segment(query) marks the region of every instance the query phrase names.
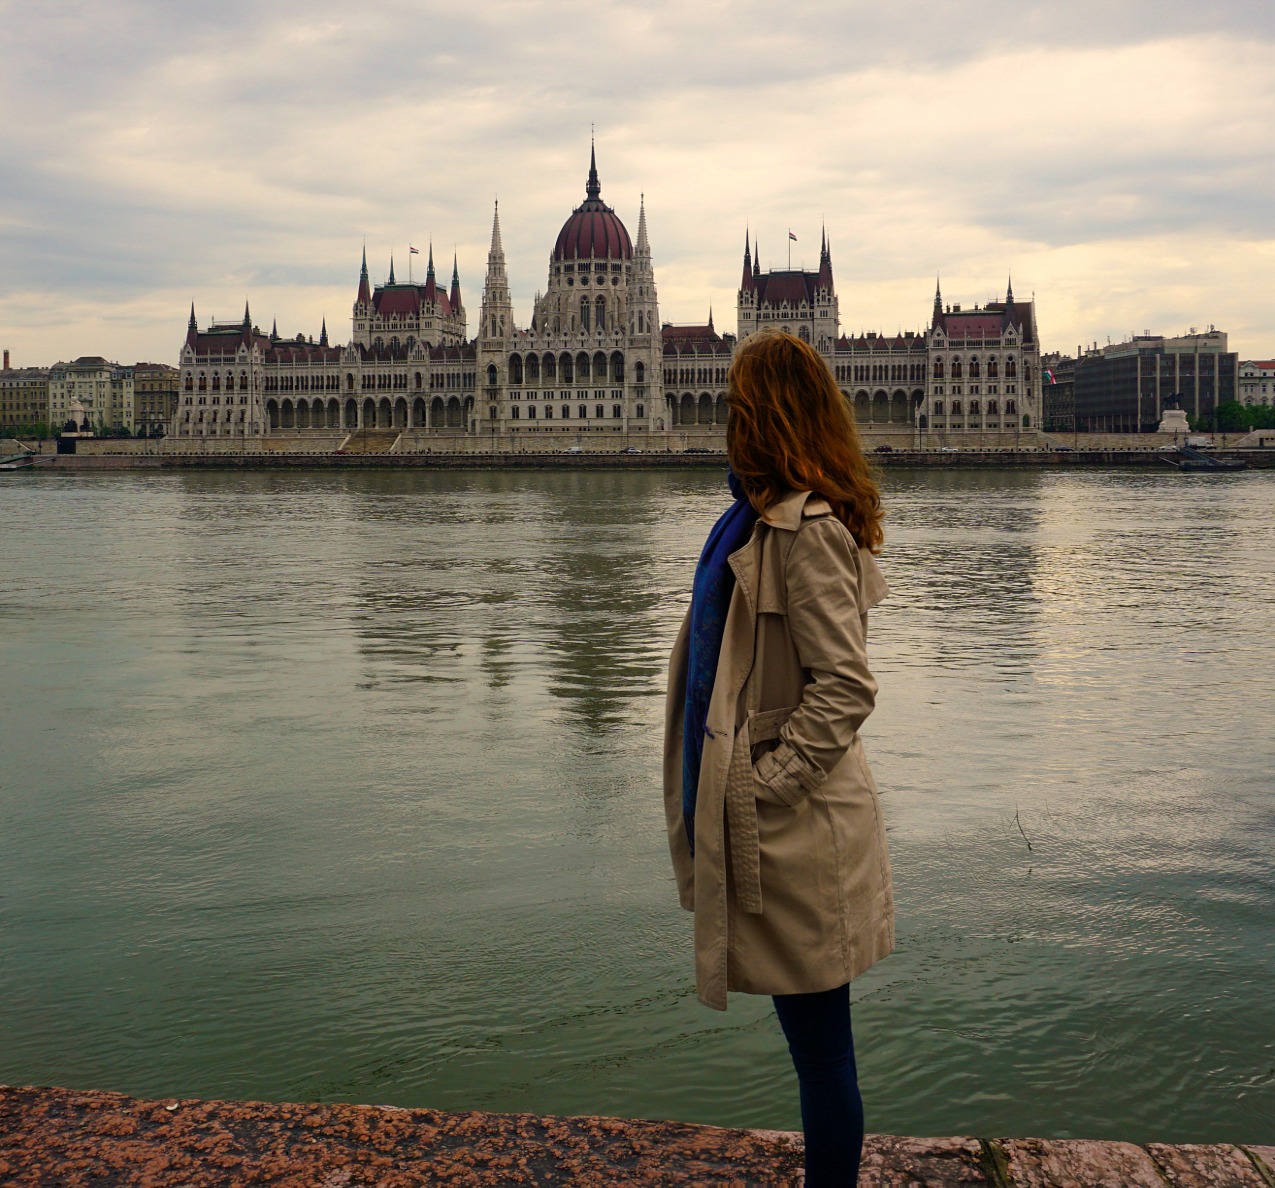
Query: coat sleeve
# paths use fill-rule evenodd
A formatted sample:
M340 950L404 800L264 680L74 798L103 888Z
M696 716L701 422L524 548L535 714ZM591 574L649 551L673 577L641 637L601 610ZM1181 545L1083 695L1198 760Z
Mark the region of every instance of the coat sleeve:
M861 573L858 548L847 528L831 515L802 524L785 565L788 629L802 667L810 674L799 704L780 730L778 746L760 758L754 768L757 795L765 801L791 806L820 786L854 741L857 732L874 707L877 685L867 665L863 607L878 600L878 591L860 591Z

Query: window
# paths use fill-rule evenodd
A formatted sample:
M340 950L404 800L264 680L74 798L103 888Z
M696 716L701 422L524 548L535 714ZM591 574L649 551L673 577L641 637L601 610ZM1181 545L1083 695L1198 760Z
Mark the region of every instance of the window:
M639 403L636 407L636 417L640 418L644 418L645 414L644 405Z
M599 404L595 406L595 419L601 419L604 417L604 410L603 405Z
M578 406L577 413L579 419L587 419L587 405L582 404Z
M528 419L536 419L536 414L537 410L535 405L528 406Z
M511 415L512 419L520 419L520 414L521 410L519 406L514 406L511 411Z
M560 413L562 419L569 419L570 415L570 406L565 404L561 406Z
M590 303L587 297L582 296L580 300L580 324L583 331L587 332L590 327Z
M933 407L934 414L940 416L944 414L944 403L940 400L934 402Z
M553 419L553 405L547 405L544 411L544 415L546 419Z
M616 404L612 406L612 419L620 419L622 414L620 404Z

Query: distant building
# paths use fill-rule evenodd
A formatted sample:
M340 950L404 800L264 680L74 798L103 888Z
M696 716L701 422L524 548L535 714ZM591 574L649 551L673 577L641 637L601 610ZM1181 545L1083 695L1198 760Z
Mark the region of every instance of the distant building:
M49 368L11 368L7 366L0 371L0 430L31 432L42 426L47 427L49 420Z
M83 356L70 363L58 363L50 370L48 418L52 428L61 429L70 417L72 405L77 402L82 406L84 419L90 430L134 430L133 368L106 360L100 356Z
M1072 432L1076 430L1075 413L1075 376L1076 358L1053 352L1041 356L1042 424L1046 432Z
M178 403L171 429L178 436L247 436L298 430L431 430L508 435L610 434L725 425L726 376L738 342L712 325L676 326L661 323L644 200L639 202L636 236L602 199L595 155L591 157L584 198L563 223L550 253L547 286L535 297L528 325L515 322L497 208L475 336L469 339L456 260L448 288L437 283L431 249L424 282L398 282L392 259L386 284L372 286L364 252L348 345L330 345L325 322L318 341L262 333L245 307L242 321L200 326L192 308L181 353ZM746 240L737 306L739 342L767 326L789 330L821 352L862 426L966 432L1035 429L1040 425L1039 345L1033 301L1016 301L1009 285L1004 300L970 308L944 304L937 288L928 328L894 335L841 335L829 240L823 235L818 269L762 270L754 241Z
M1239 357L1228 350L1226 333L1212 329L1172 338L1152 335L1138 335L1126 342L1088 350L1077 360L1075 368L1075 416L1077 429L1084 432L1152 432L1158 428L1165 407L1174 402L1196 421L1208 421L1218 404L1237 398Z
M1238 401L1246 407L1275 405L1275 359L1265 361L1247 361L1239 363L1239 380Z
M179 369L163 363L139 362L133 368L134 413L135 433L150 437L165 429L174 420L178 401L180 373Z

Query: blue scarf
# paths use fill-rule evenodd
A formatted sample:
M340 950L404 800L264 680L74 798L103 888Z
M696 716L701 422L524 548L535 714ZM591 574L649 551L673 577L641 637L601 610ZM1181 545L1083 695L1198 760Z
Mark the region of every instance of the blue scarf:
M734 473L728 471L728 483L736 501L725 511L709 533L694 575L689 631L689 651L685 703L682 796L684 820L690 851L694 854L694 817L705 736L712 737L706 721L722 644L726 617L736 580L727 558L749 541L758 516Z

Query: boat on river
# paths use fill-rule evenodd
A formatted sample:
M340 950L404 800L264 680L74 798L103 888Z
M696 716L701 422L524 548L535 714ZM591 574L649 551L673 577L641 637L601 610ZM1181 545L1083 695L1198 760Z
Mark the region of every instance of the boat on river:
M1248 462L1241 460L1223 459L1211 455L1191 446L1183 445L1178 448L1177 457L1163 457L1164 461L1182 472L1211 472L1243 470L1248 468Z

